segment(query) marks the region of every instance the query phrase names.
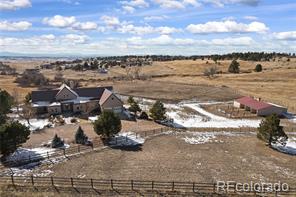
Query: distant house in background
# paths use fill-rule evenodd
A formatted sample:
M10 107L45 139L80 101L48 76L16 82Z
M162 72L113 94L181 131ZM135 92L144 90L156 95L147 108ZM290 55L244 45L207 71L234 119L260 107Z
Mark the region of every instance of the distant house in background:
M106 110L112 111L116 113L121 113L123 109L123 104L119 98L112 92L113 88L111 86L105 87L89 87L72 89L68 86L64 84L59 88L57 89L37 91L32 91L32 105L36 110L38 114L50 114L48 115L76 113L87 114L94 112L100 112Z
M247 96L235 100L234 103L234 107L246 109L244 110L249 111L258 115L259 116L267 116L273 114L281 115L286 112L287 112L287 108L275 104L269 103L264 102L259 99L257 100L251 97L247 97Z

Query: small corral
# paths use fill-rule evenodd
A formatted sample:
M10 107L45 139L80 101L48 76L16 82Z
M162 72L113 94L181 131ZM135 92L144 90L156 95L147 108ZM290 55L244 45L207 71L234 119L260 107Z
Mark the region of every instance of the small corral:
M251 111L246 111L245 109L239 108L233 106L233 103L216 103L218 104L206 105L202 105L203 108L207 111L211 113L216 115L225 117L229 118L238 119L246 118L251 119L256 119L258 118L257 114L253 113L249 112Z

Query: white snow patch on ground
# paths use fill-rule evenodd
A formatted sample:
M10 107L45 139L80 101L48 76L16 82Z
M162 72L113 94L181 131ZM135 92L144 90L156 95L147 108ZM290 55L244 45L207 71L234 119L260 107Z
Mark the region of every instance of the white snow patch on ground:
M186 136L181 138L187 143L192 144L202 144L214 142L217 143L223 143L223 141L221 140L216 139L218 135L219 136L224 136L233 137L240 136L255 135L255 133L253 132L246 133L240 132L232 132L216 131L218 132L212 131L214 132L193 132L177 133L177 135L184 135Z
M50 155L54 153L55 149L43 147L39 147L39 148L28 149L24 148L19 148L13 153L6 158L7 161L13 161L15 162L29 159L30 158L42 157L45 158L47 157L47 153Z
M99 119L97 118L100 116L89 116L88 119L89 121L94 122Z
M48 176L54 172L50 170L43 170L39 172L35 172L35 169L31 168L33 169L25 168L11 168L11 172L9 172L15 176L29 176L33 174L34 176L39 177L44 177Z
M206 134L202 135L197 135L194 137L187 137L187 136L181 139L184 139L186 143L193 144L204 144L208 142L212 142L213 139L217 137L216 136L212 134Z
M22 119L18 121L20 122L20 123L28 127L30 127L28 128L32 131L40 130L44 128L45 126L53 124L51 123L50 123L48 119L31 119L29 120L30 124L28 124L27 120L24 120Z
M292 155L296 155L296 138L294 137L290 137L289 139L288 137L287 143L284 145L280 143L278 143L272 144L272 147L277 150L281 152L282 152Z
M142 144L145 142L145 139L136 134L132 132L123 132L125 133L120 133L110 140L112 141L108 142L112 145L121 146L134 146Z
M168 117L174 120L174 125L177 127L194 127L199 128L197 127L210 128L229 128L250 127L258 127L260 123L260 120L240 119L232 119L219 116L213 114L201 108L200 104L194 104L190 103L192 104L182 104L178 107L180 108L184 107L188 107L194 110L200 114L193 115L189 115L182 112L178 110L168 111L167 114Z

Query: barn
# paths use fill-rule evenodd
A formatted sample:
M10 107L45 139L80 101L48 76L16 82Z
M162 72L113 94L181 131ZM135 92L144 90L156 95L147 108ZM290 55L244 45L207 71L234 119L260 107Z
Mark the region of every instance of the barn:
M251 97L249 97L245 96L238 99L234 100L234 107L241 108L256 114L259 116L268 116L272 114L282 115L283 113L287 112L287 108L272 103L268 103L264 102L259 99L257 100Z

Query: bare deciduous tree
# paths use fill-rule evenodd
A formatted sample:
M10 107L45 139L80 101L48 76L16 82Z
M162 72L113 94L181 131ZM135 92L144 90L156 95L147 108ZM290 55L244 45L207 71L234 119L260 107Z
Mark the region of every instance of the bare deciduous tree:
M218 70L217 66L213 66L211 67L205 68L204 73L204 75L210 78L214 77L215 75L218 71Z
M36 113L36 110L29 104L25 104L23 107L22 114L22 118L24 118L27 122L30 126L31 125L30 123L30 119L35 117Z

